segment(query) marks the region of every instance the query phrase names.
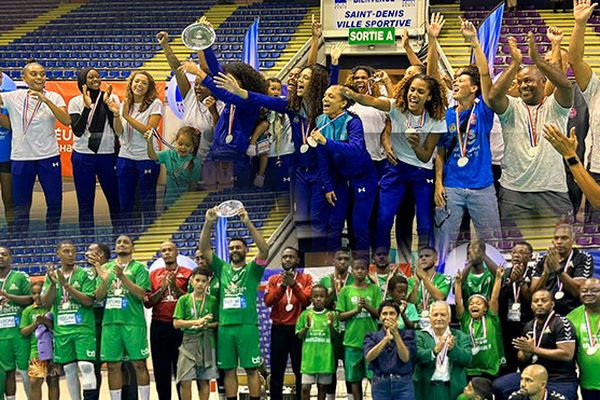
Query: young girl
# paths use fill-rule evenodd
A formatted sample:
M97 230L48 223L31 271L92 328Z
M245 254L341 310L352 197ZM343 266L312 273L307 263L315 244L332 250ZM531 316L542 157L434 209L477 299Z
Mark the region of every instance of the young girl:
M59 384L60 370L59 366L51 361L39 359L38 346L38 340L36 336L36 330L38 326L43 325L50 330L53 328L53 321L46 317L51 309L42 307L41 300L42 282L37 282L32 284L31 292L34 303L23 310L20 326L21 334L25 337L30 337L30 357L28 374L31 379L31 395L30 400L42 400L42 385L45 379L48 386L48 395L50 400L59 400Z
M173 316L173 326L177 329L182 329L184 334L178 357L176 382L181 384L180 392L182 400L192 400L192 380L200 380L199 395L201 400L209 400L210 392L210 380L217 379L218 375L216 364L215 335L215 330L217 326L216 318L218 310L217 300L214 296L207 294L211 273L207 268L199 267L192 272L190 281L194 291L184 295L178 299Z
M501 365L505 363L502 336L498 311L498 298L504 274L504 268L497 268L496 273L496 278L489 301L484 295L476 294L471 296L468 300L468 312L464 309L462 294L462 272L457 273L455 284L455 296L457 317L461 324L461 330L471 336L473 358L466 371L470 377L478 376L493 380L498 375Z
M145 133L147 144L148 157L152 160L156 160L160 164L164 164L167 174L167 182L165 196L165 203L167 207L183 194L194 189L201 176L201 164L195 155L199 145L199 133L195 128L189 127L183 127L178 130L175 139L175 144L174 148L167 148L157 153L154 148L153 141L156 131L150 130Z
M69 103L68 110L72 121L71 125L74 135L72 159L73 169L73 179L77 196L79 212L79 223L81 228L94 227L94 205L97 177L108 204L113 225L117 223L119 211L119 203L117 177L115 170L116 163L115 146L115 131L123 132L123 128L119 114L120 101L118 97L112 94L112 87L108 86L105 92L101 90L102 82L98 71L89 67L81 70L78 76L77 85L82 94L73 98Z
M121 217L125 220L132 219L136 195L139 189L140 208L146 224L154 215L156 203L156 186L160 169L158 165L149 158L144 133L153 128L157 128L162 117L163 107L158 95L154 79L147 71L135 71L129 76L126 92L126 97L121 107L121 115L123 130L119 132L121 146L117 162L117 171ZM158 140L153 140L153 146L158 150Z
M341 249L341 237L349 206L353 203L352 216L353 240L353 249L363 256L368 256L370 244L369 235L369 222L377 192L377 177L373 163L365 145L364 132L360 118L346 109L353 103L341 95L341 86L335 85L327 89L323 98L323 114L317 118L316 124L317 128L311 136L319 145L317 151L321 192L315 208L316 213L317 233L326 236L326 251L335 251Z
M446 131L445 116L447 102L444 90L437 80L427 75L419 74L402 81L393 99L376 98L363 94L358 94L346 88L342 88L343 95L361 104L374 107L384 111L389 111L392 124L391 139L396 164L388 163L380 183L380 206L378 211L375 247L390 248L390 233L398 207L408 186L412 186L416 204L417 230L419 237L419 248L432 244L434 175L433 166L433 153L441 134Z

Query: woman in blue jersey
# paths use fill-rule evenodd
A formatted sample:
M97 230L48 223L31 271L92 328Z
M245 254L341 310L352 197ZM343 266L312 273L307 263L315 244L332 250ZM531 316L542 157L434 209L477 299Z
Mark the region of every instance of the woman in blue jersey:
M375 240L375 247L390 248L390 232L398 206L402 200L407 187L412 187L416 205L417 223L417 230L419 237L419 248L433 243L433 208L434 176L432 156L440 137L446 130L445 120L446 104L445 92L437 80L429 76L420 74L403 81L393 99L384 99L356 93L346 88L341 89L344 96L361 104L371 106L384 111L389 111L392 124L391 139L394 155L398 161L396 165L389 163L380 182L380 205L378 210L377 229Z
M318 143L317 152L321 193L321 198L313 212L314 220L320 233L326 237L326 251L335 251L340 249L342 232L350 204L352 203L352 223L354 239L354 250L362 256L369 256L369 221L377 193L377 176L373 162L366 148L362 121L357 115L347 110L354 102L343 97L340 92L341 86L335 85L328 88L323 98L323 113L316 121L317 128L310 137Z
M107 201L113 225L117 223L119 211L118 185L116 171L116 156L115 151L116 131L122 132L123 128L119 114L120 101L118 97L112 94L112 87L108 86L106 91L101 91L101 80L99 72L92 68L85 68L80 71L77 81L78 88L82 94L73 98L69 103L68 109L72 122L71 126L75 136L73 144L72 162L73 166L73 177L79 208L79 223L81 228L94 227L94 207L97 177Z

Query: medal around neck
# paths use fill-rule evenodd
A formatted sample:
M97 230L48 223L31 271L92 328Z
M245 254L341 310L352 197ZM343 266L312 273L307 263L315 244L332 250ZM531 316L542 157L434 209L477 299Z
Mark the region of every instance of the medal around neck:
M586 351L587 355L592 356L597 352L598 348L597 346L590 346Z
M300 146L300 152L304 154L305 153L308 151L309 147L309 145L305 143Z
M242 202L238 200L230 200L223 202L217 206L216 212L219 217L224 217L228 218L237 215L240 210L244 207Z
M562 300L560 299L564 298L565 294L563 291L559 291L555 293L554 296L556 300Z
M196 22L189 25L182 31L181 38L185 46L192 50L198 51L207 49L213 44L216 38L216 34L213 28L208 25Z
M307 143L312 147L314 148L317 147L318 144L316 140L311 136L310 135L307 139Z
M457 162L458 166L462 168L463 167L464 167L468 164L469 160L467 157L460 157Z
M409 127L411 128L406 128L405 131L405 135L408 136L418 132L415 128Z

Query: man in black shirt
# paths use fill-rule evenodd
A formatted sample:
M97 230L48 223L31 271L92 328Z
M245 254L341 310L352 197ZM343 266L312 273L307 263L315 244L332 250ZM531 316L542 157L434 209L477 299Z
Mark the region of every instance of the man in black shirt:
M516 372L519 365L517 358L517 351L512 345L512 340L521 335L526 322L531 320L533 316L531 312L531 295L530 291L531 277L533 273L533 266L528 265L531 261L533 250L532 246L527 242L522 241L515 243L511 253L511 267L507 268L504 275L505 277L500 293L499 300L499 315L503 336L503 342L506 360L506 366L502 369L502 374L507 374L512 372Z
M548 374L546 370L542 365L534 364L524 369L521 378L519 390L511 394L508 400L566 400L565 396L553 390L547 389L548 378Z
M575 333L573 325L565 318L554 311L554 302L551 293L547 290L539 290L533 294L531 307L535 318L525 325L522 336L513 340L513 345L518 351L517 356L520 361L526 364L538 364L545 367L549 376L548 388L562 394L569 400L577 400L577 379L575 371ZM507 399L511 393L519 389L520 373L512 373L501 377L494 381L494 391L497 399L502 400Z
M551 245L547 253L537 264L534 271L531 286L532 293L540 289L545 289L550 291L556 303L556 312L565 316L571 311L580 305L579 294L580 285L588 278L592 277L594 269L594 263L592 255L574 248L575 234L572 226L567 224L560 224L555 230Z

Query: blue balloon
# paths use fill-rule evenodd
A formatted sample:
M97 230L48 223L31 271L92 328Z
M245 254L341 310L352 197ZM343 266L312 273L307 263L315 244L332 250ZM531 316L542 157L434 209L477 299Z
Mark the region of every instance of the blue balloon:
M14 91L18 88L17 87L15 83L6 73L2 73L2 80L1 91L3 92L7 92Z

